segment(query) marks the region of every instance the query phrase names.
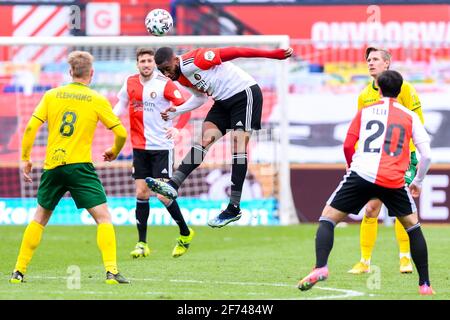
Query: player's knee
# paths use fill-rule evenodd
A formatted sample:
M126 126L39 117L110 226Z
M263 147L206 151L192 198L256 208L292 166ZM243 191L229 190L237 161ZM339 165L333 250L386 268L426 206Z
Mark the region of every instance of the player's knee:
M242 153L246 152L248 143L249 143L250 138L249 133L244 131L245 130L234 130L232 133L232 140L233 144L232 149L233 153Z
M334 208L329 205L326 205L323 210L321 216L321 218L325 218L327 220L331 222L332 221L335 225L343 220L344 220L347 215L345 213L338 210Z
M374 218L378 217L379 213L380 213L381 205L379 205L375 203L370 203L370 202L366 205L365 216L369 218Z
M213 144L218 139L213 135L203 135L201 144L203 148L207 148Z
M405 229L411 228L412 227L419 223L418 216L416 212L409 215L401 217L397 217L398 219Z
M378 213L375 211L368 208L366 208L365 216L368 218L376 218L378 217Z
M111 223L111 215L110 215L108 207L106 203L103 203L103 204L87 209L90 214L94 219L97 224L107 223Z
M52 211L45 209L39 205L38 204L38 208L35 213L33 220L41 225L45 227L47 224L52 214Z
M150 195L150 190L147 188L137 188L136 191L136 198L139 199L144 200L149 199Z

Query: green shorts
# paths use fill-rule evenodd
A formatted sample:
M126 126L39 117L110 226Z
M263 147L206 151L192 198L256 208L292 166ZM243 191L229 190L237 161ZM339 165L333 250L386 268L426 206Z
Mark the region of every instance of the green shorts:
M39 205L48 210L54 210L56 206L67 191L69 191L78 209L83 208L88 209L107 202L105 192L92 163L76 163L60 166L44 171L41 177L41 181L38 189L37 198Z

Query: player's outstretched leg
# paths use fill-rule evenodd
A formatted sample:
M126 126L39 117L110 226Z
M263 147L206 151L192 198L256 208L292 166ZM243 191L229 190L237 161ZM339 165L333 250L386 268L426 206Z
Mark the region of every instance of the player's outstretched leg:
M328 258L333 246L334 240L334 230L336 223L332 220L328 218L322 216L319 221L319 227L317 231L315 240L316 252L316 263L315 267L307 276L300 280L297 286L301 291L305 291L311 289L317 282L326 280L329 274L327 264Z
M360 241L361 257L360 261L353 266L347 273L354 274L362 274L370 272L370 267L371 257L376 240L377 236L378 224L378 216L380 212L382 206L382 202L377 199L373 199L368 202L366 206L366 210L361 223L360 228Z
M399 245L400 255L399 260L400 258L400 273L405 274L412 273L413 269L411 257L410 252L410 244L408 235L405 229L397 218L395 221L395 232L397 241Z
M135 213L136 217L136 222L138 233L138 241L133 249L130 253L132 258L147 257L151 251L147 243L147 228L149 213L150 215L149 195L145 194L145 192L149 192L146 185L144 181L140 179L136 180L137 190L138 198L137 196ZM146 189L144 193L141 190L142 185Z
M410 240L411 254L415 265L419 275L419 295L431 295L435 294L435 293L431 286L429 277L428 262L428 258L427 245L420 226L420 223L417 222L416 224L406 229Z
M240 203L244 181L246 176L248 165L247 146L251 136L251 132L247 132L243 130L234 130L231 134L232 143L233 143L232 165L231 172L231 191L230 202L225 210L224 210L217 216L208 221L208 225L214 228L219 228L224 226L241 218L242 214L240 207Z
M167 209L173 219L177 224L179 228L180 235L177 239L177 243L174 248L171 255L175 258L182 256L186 253L195 234L193 230L187 226L186 222L182 214L179 206L176 200L169 200L159 195L158 194L158 199L162 202Z
M160 180L149 177L148 177L146 178L145 179L146 183L150 190L167 198L173 200L177 198L178 194L177 190L168 183L165 182Z
M10 279L10 283L14 283L15 284L24 282L24 276L27 270L27 267L31 260L35 251L40 243L44 229L50 218L52 214L52 210L48 210L38 205L34 218L29 224L25 230L22 241L19 253L15 267Z

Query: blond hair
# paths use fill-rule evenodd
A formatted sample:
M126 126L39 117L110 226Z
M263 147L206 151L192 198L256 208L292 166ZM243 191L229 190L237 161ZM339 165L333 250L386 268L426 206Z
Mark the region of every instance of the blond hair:
M384 49L380 49L375 47L368 47L365 52L365 59L367 60L371 52L381 52L382 57L384 61L389 61L390 64L391 60L391 53L388 51Z
M83 51L74 51L69 54L68 58L68 62L71 67L72 75L73 78L86 78L90 76L91 71L94 58L89 52Z

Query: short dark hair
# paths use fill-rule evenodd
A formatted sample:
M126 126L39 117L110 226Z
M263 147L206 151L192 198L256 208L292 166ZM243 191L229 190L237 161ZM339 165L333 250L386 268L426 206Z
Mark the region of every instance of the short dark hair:
M136 60L138 61L140 56L144 55L145 54L149 54L150 56L154 56L155 54L155 53L152 49L148 48L139 48L138 50L137 48L136 55Z
M399 95L403 83L403 79L400 73L396 71L390 70L386 70L379 75L377 79L378 85L382 93L383 97L390 97L395 98Z
M169 47L162 47L158 49L155 54L155 62L158 66L159 65L165 62L170 61L174 54L174 51Z

